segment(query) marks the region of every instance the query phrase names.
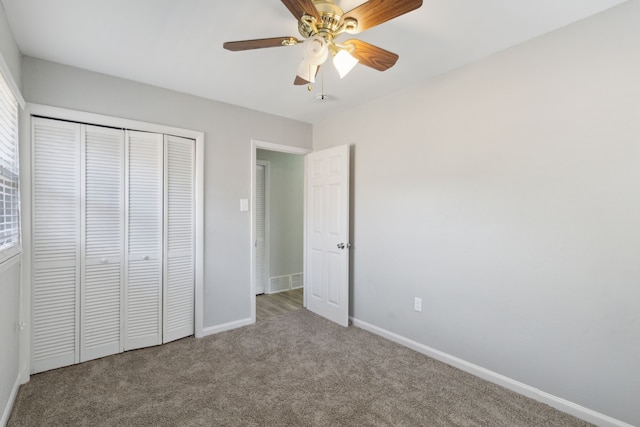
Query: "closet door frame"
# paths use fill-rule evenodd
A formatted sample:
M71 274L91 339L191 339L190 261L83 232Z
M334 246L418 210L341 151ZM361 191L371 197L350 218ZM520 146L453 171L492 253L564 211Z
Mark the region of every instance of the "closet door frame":
M203 303L204 299L203 284L204 262L203 247L204 228L203 224L204 204L204 132L122 118L67 109L39 104L27 103L20 115L21 191L22 207L21 219L23 226L23 252L21 308L25 338L21 340L20 382L24 383L29 380L31 365L31 327L32 251L32 204L33 190L31 157L32 159L32 132L31 121L34 116L119 128L174 135L195 140L195 180L194 184L195 206L195 216L194 220L195 236L194 248L195 252L194 267L195 282L194 287L194 322L195 336L199 338L205 336L203 321Z

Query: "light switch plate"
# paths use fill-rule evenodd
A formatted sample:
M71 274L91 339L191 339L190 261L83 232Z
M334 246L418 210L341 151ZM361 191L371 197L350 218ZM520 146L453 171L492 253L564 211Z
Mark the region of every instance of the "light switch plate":
M240 210L241 212L245 212L249 211L249 203L248 199L240 199Z

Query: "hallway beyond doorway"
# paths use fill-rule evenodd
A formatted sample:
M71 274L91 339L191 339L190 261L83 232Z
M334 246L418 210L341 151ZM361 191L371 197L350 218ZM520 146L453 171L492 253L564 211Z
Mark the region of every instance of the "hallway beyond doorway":
M256 295L256 321L260 321L272 317L295 311L303 307L303 288L299 288L297 289L271 294Z

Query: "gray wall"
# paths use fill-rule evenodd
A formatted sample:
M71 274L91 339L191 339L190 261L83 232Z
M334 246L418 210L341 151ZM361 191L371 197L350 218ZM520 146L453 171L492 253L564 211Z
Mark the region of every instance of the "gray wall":
M18 330L20 299L20 277L21 261L10 260L7 264L0 264L0 425L4 418L9 416L9 399L19 376L19 334ZM7 22L3 7L0 3L0 55L8 67L11 76L18 86L21 87L21 56Z
M3 5L0 2L0 52L4 60L8 67L14 81L15 81L19 88L21 88L21 54L18 48L7 20Z
M269 249L269 273L270 277L299 273L303 271L303 231L304 197L304 156L265 150L257 150L256 158L260 160L266 160L270 162L270 195L269 230L270 234Z
M250 198L251 140L255 139L304 148L311 147L311 125L222 103L29 57L23 59L23 75L24 97L30 102L196 130L205 132L205 163L204 178L205 206L204 223L205 229L204 252L205 261L204 282L204 327L215 326L250 318L250 213L239 211L239 198Z
M604 13L526 43L432 81L314 124L314 150L353 143L353 185L352 316L359 319L596 411L640 426L640 135L640 1L632 0ZM413 312L413 297L423 298L423 312Z
M11 395L18 383L20 349L19 342L19 331L18 327L20 304L20 277L21 263L13 260L0 267L0 426L3 418L8 419L10 409L8 405Z

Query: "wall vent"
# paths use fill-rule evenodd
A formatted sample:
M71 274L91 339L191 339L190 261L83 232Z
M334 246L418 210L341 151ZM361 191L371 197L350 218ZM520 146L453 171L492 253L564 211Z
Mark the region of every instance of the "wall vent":
M303 288L303 273L299 273L297 274L292 274L291 277L291 289Z
M303 273L294 273L294 274L272 277L269 280L269 288L267 293L274 293L286 291L303 287Z

